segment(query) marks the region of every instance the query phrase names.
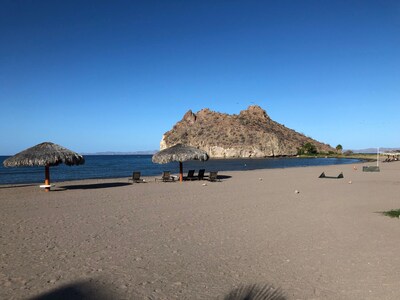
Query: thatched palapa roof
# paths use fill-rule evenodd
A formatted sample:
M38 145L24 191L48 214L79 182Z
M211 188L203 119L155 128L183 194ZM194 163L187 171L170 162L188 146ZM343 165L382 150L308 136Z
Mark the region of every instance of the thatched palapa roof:
M85 161L82 155L81 155L54 143L45 142L27 149L5 160L2 164L6 167L34 166L56 166L62 163L70 166L84 164Z
M158 152L152 156L152 161L155 163L159 163L161 164L170 162L175 161L181 162L191 160L196 160L207 161L209 158L208 154L203 150L190 146L179 144L176 145Z

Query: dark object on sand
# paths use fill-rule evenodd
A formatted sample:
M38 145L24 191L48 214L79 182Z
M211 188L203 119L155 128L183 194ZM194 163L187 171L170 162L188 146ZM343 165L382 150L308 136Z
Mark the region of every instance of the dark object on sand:
M363 166L363 172L380 172L380 170L379 166Z
M183 182L183 168L182 161L194 160L207 161L209 158L208 154L203 150L194 147L181 144L178 144L168 148L160 151L153 155L152 160L155 163L163 164L175 161L179 162L180 170L180 181Z
M137 171L135 173L134 171L131 178L128 178L128 181L132 181L132 185L135 181L135 183L145 182L145 180L140 178L141 176L141 172Z
M267 284L265 285L260 285L254 284L250 285L242 286L232 291L226 296L225 296L224 300L287 300L284 294L280 288L275 288L272 286Z
M188 180L203 180L205 176L205 169L200 169L198 172L198 174L196 176L194 175L190 177L189 178L189 174L188 177L185 179Z
M198 180L203 180L205 175L205 169L200 169L198 173Z
M5 160L2 164L6 167L15 167L38 166L45 166L45 182L43 186L46 191L50 191L51 184L50 183L50 177L49 166L56 166L63 163L69 166L76 165L84 164L85 162L84 157L81 155L54 143L45 142L27 149Z
M194 176L195 170L188 170L188 172L187 176L183 179L188 180L192 180L196 177Z
M323 171L319 177L320 178L326 178L337 179L344 178L344 176L342 172L337 176L326 176L324 172Z
M73 282L63 285L56 287L53 289L33 297L29 298L29 300L96 300L123 299L128 299L120 294L117 287L113 285L98 279L90 278L91 279ZM130 299L140 299L134 290L132 295Z
M175 177L171 176L170 171L163 171L162 177L160 178L155 178L155 181L159 181L158 180L165 182L173 182L175 181Z
M210 174L208 180L212 182L221 181L218 176L218 171L210 171Z

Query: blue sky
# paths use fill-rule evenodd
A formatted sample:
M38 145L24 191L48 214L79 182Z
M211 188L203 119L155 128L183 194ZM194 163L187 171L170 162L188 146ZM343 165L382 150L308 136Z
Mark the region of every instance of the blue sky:
M0 154L10 155L44 141L52 141L78 152L157 150L163 133L169 130L190 108L195 112L203 108L236 115L254 103L264 108L272 119L308 136L334 146L340 144L346 149L400 146L400 1L185 1L38 1L0 0Z

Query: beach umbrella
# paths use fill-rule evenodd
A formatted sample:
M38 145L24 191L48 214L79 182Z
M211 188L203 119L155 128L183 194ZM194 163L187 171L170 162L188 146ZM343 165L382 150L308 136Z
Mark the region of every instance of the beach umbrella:
M158 163L162 164L171 162L175 161L179 162L180 170L180 180L182 183L183 177L183 168L182 161L195 160L207 161L209 158L208 154L203 150L194 147L181 144L176 144L176 145L160 151L153 155L152 160L154 163Z
M15 167L38 166L45 166L45 190L48 191L50 190L50 175L49 166L56 166L63 163L69 166L73 165L77 165L84 164L85 160L81 155L54 143L45 142L27 149L5 160L2 164L6 167Z

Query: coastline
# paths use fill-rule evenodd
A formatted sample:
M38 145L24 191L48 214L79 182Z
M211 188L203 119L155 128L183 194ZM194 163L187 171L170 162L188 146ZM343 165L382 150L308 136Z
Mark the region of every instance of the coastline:
M51 179L52 183L91 179L116 179L130 176L133 171L141 171L141 175L146 177L159 176L165 170L177 171L177 163L161 164L157 164L151 163L151 156L147 155L139 159L137 155L133 156L128 155L112 156L111 160L103 158L104 154L90 159L85 165L72 167L61 165L51 169ZM351 164L361 162L361 159L326 157L277 157L273 158L246 158L211 159L206 162L190 161L184 163L185 172L190 169L206 169L206 172L213 171L245 171L259 169L285 168L314 166L318 165ZM12 186L31 184L39 184L43 182L43 167L5 168L0 166L0 188L7 185Z
M361 172L364 162L354 164L222 172L226 177L220 182L194 181L181 183L154 183L154 177L144 177L149 183L128 184L127 178L68 181L57 183L54 191L47 194L34 185L0 189L0 205L1 235L0 298L24 299L84 282L116 298L187 299L220 299L239 284L268 283L281 288L289 299L397 299L400 294L398 264L398 237L400 233L399 220L383 216L377 212L400 208L397 196L400 191L400 162L382 164L380 173ZM343 172L344 179L318 179L321 172L331 177Z

